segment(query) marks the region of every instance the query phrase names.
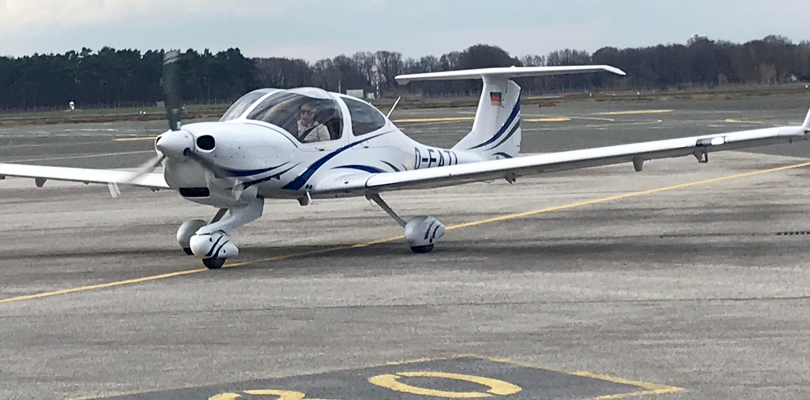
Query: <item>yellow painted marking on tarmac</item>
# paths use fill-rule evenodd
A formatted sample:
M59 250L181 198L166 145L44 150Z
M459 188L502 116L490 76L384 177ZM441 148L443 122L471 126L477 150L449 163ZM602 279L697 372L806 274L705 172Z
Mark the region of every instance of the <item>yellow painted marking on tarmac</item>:
M228 392L230 393L223 393L219 394L209 397L209 399L207 400L236 400L240 398L241 397L238 393L234 393Z
M152 141L156 140L157 136L153 136L149 137L137 137L119 138L115 138L114 141L121 142L143 141Z
M243 391L247 394L257 396L276 396L278 400L305 400L303 399L312 400L331 400L329 399L312 399L306 398L305 394L301 392L284 390L261 389L259 390L249 390Z
M408 123L417 123L440 122L449 122L470 121L474 120L474 117L449 117L447 118L429 118L407 119L402 119L392 120L393 123L397 123L401 124Z
M419 371L415 372L401 372L394 374L384 374L375 376L368 379L369 382L375 385L399 392L424 396L429 396L449 398L485 398L494 395L506 396L520 392L523 389L513 384L500 380L477 376L452 373L428 371ZM482 392L461 392L437 390L413 386L398 381L402 376L407 377L415 377L438 378L457 380L475 383L491 388L486 393Z
M542 115L534 115L528 114L530 115L523 114L522 117L524 122L532 118L538 118L542 119L549 118L565 118L568 120L576 119L579 120L601 121L608 122L613 122L617 121L613 118L594 117L574 116L567 116L549 117Z
M670 109L671 110L638 110L624 111L604 112L594 113L594 115L628 115L649 114L653 114L670 113L674 111Z
M545 213L570 209L580 207L647 195L697 186L764 174L805 167L810 166L810 161L798 164L726 176L681 184L629 193L573 203L506 215L497 217L450 226L445 229L450 230L460 229L492 223L515 219Z
M548 118L538 118L522 119L522 121L527 122L566 122L571 120L571 118L565 117L550 117Z
M498 358L474 355L469 356L485 359L490 361L509 364L571 375L595 379L620 384L640 387L646 390L619 394L600 396L583 400L611 400L650 395L676 393L686 389L679 387L627 379L602 374L598 374L582 371L571 371L550 367L533 364L506 358Z
M613 118L608 118L588 117L572 117L570 118L574 119L591 120L598 121L615 122L615 119Z
M517 213L449 226L445 230L456 230L546 213L570 209L663 192L754 176L800 168L810 166L810 162L804 162L798 164L714 178L653 189L629 193L545 208ZM108 288L152 281L197 273L207 271L207 269L196 269L108 283L22 296L0 299L1 304L31 300L92 290ZM351 249L367 247L379 244L389 243L404 239L404 235L387 238L352 245L326 248L303 252L229 264L227 264L222 268L234 268L266 262L282 261L287 259Z
M632 385L646 389L642 391L580 399L584 400L605 400L618 399L655 394L675 393L686 389L678 387L632 380L611 376L580 371L572 371L525 362L507 358L490 357L469 353L471 354L462 354L446 357L422 358L396 362L389 362L382 364L368 365L350 369L336 370L331 372L350 371L356 369L365 369L389 366L396 366L436 361L445 361L466 358L476 358L495 362L570 375L592 378L620 384ZM68 398L65 400L97 400L129 395L140 395L168 391L175 391L198 388L200 386L185 386L181 387L157 389L145 391L135 391L97 396L85 396ZM249 394L265 392L265 390L250 390L243 393ZM218 396L228 396L239 395L235 393L223 393ZM234 397L224 397L220 399L213 398L217 400L230 400ZM404 376L412 373L397 373ZM302 376L300 375L292 375L287 378Z
M760 121L741 120L735 119L726 119L725 122L729 123L748 124L756 124L760 125L761 124L765 124L764 122Z
M205 271L208 269L194 269L145 277L114 282L86 286L40 293L36 294L13 297L12 298L0 299L0 304L24 301L74 293L114 287L141 283L197 273Z
M78 159L95 158L112 156L127 155L136 154L155 153L155 150L149 150L147 151L142 151L120 152L110 153L96 154L76 156L54 157L47 158L27 159L21 160L7 161L7 163L22 163L33 162L46 161L59 160Z
M403 361L395 362L387 362L383 365L388 366L398 366L408 364L419 363L424 362L437 361L451 359L449 358L443 358L438 359L430 358L418 358L420 359L415 359ZM457 356L453 358L456 358L460 356Z

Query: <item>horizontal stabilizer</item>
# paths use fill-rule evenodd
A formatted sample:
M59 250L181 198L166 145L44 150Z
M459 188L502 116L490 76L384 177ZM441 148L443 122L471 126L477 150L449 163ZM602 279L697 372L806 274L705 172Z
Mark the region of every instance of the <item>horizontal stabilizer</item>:
M400 85L405 85L412 81L450 80L481 79L485 76L509 78L559 75L585 73L599 72L604 71L624 76L626 73L619 69L608 65L583 65L579 66L548 66L526 67L505 67L476 69L415 74L404 75L400 75L395 78Z

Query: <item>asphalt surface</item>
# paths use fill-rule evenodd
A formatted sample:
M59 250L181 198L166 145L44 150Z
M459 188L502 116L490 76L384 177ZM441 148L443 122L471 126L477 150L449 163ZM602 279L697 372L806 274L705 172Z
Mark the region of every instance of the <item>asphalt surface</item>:
M173 193L124 188L122 198L112 200L106 187L48 182L41 190L25 179L0 180L0 338L0 399L50 399L103 396L144 399L379 398L596 398L600 396L681 399L806 399L810 394L810 321L809 217L807 143L759 148L756 153L718 153L705 166L690 158L649 162L641 174L623 165L520 179L517 184L490 182L429 191L393 193L384 198L404 216L433 214L451 228L433 252L415 256L397 237L402 230L379 209L360 199L321 201L303 209L296 202L268 201L263 218L240 229L233 238L242 251L241 266L209 272L179 250L173 235L186 219L211 217L213 210L185 202ZM810 103L808 96L743 100L579 103L523 109L524 152L555 151L802 122ZM150 140L115 141L155 135L164 129L161 123L127 123L0 129L0 162L111 168L133 167L152 157ZM451 145L470 129L472 120L400 123L411 136L432 145ZM393 119L473 117L470 109L396 111Z

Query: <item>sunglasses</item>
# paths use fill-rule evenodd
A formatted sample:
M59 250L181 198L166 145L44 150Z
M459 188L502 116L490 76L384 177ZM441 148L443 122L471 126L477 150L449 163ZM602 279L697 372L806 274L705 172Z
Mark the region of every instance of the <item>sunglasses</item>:
M303 115L304 114L314 114L314 110L312 109L302 109L298 112Z

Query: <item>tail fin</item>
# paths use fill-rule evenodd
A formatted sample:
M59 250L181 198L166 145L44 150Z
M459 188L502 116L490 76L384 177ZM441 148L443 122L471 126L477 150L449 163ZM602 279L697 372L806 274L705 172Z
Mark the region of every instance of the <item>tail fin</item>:
M485 159L512 158L519 153L521 140L520 115L521 106L520 101L521 87L506 78L483 76L484 85L471 132L455 145L452 149L479 153Z
M810 111L808 111L808 113L802 127L804 133L810 133Z
M440 72L397 76L396 80L401 84L406 84L412 81L469 79L483 79L484 84L472 130L452 149L478 153L485 160L514 157L519 153L521 139L520 116L520 86L509 79L515 77L543 76L607 71L620 75L626 75L623 71L613 67L601 65L586 66L513 67Z

